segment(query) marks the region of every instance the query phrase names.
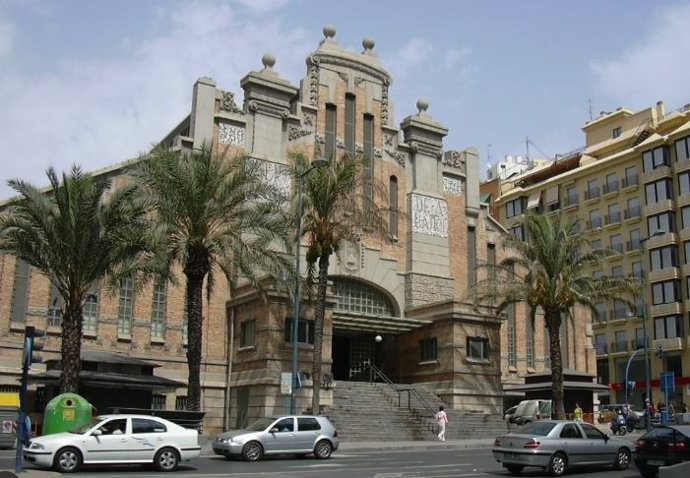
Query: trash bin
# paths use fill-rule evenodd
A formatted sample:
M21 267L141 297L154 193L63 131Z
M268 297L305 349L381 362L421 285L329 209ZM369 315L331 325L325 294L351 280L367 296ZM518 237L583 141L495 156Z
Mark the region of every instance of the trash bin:
M19 394L17 393L3 392L5 393L0 393L0 422L1 426L0 431L0 448L5 448L9 449L14 448L16 441L16 430L19 407Z
M48 403L45 410L43 424L43 435L47 435L61 432L70 431L86 423L92 419L92 413L93 407L89 402L78 394L70 393L65 393L57 396Z

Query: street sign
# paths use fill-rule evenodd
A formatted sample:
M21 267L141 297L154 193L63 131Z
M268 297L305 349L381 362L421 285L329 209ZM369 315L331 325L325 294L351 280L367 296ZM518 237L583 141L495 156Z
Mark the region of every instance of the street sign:
M292 375L292 373L288 372L285 372L281 373L281 394L286 395L291 395Z
M674 372L662 372L661 374L660 381L662 390L666 392L671 392L675 391L675 379Z

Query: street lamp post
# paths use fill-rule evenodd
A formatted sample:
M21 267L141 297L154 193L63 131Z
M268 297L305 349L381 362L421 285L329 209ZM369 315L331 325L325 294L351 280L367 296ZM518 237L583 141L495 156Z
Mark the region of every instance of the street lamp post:
M646 238L641 238L640 243L642 250L642 275L641 279L642 285L642 315L643 335L645 358L645 370L646 392L646 396L650 404L652 404L651 389L651 368L649 350L649 340L647 330L647 320L648 316L647 309L647 304L645 290L645 280L644 276L646 255L645 252L645 245L648 240L661 235L665 234L665 231L658 231ZM651 430L651 418L647 410L647 417L646 424L647 430ZM627 386L627 371L626 373L626 388Z
M295 255L295 273L293 307L292 338L292 380L290 390L290 414L296 414L296 389L299 382L298 375L298 359L299 355L298 348L298 328L300 313L300 272L301 240L303 233L302 223L303 207L303 197L304 177L316 168L322 167L329 163L327 159L320 157L316 157L312 162L309 168L297 174L297 198L298 202L297 215L297 233Z

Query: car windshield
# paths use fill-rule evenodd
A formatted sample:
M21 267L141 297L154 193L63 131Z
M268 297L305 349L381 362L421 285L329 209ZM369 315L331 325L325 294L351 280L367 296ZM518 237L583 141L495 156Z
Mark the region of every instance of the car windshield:
M547 436L556 425L556 424L552 422L536 421L537 422L532 422L523 426L518 432L522 434L537 436Z
M71 431L69 433L79 434L83 434L90 430L94 427L105 420L101 417L95 417L85 424L78 427Z
M271 424L276 420L276 417L266 417L259 419L251 424L248 427L244 428L249 431L263 431Z

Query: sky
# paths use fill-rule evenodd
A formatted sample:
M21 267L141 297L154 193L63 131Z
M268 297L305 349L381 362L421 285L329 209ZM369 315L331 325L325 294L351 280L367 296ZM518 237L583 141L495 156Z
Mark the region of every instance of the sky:
M190 111L193 82L201 76L211 76L221 89L233 91L241 103L240 79L250 71L262 69L261 58L267 51L277 56L275 71L295 85L306 75L305 58L319 46L324 25L334 25L338 44L360 52L363 37L375 38L375 52L394 79L390 89L396 124L417 111L415 104L422 97L431 104L427 112L450 129L444 149L478 148L482 162L481 171L508 155L526 154L526 138L530 138L530 156L552 157L584 146L583 125L601 112L623 107L636 111L664 101L669 111L690 103L690 1L656 0L471 0L210 0L206 1L146 0L0 0L0 201L13 195L6 181L20 178L39 186L47 185L45 170L53 166L59 174L77 164L91 172L132 158L166 136Z

